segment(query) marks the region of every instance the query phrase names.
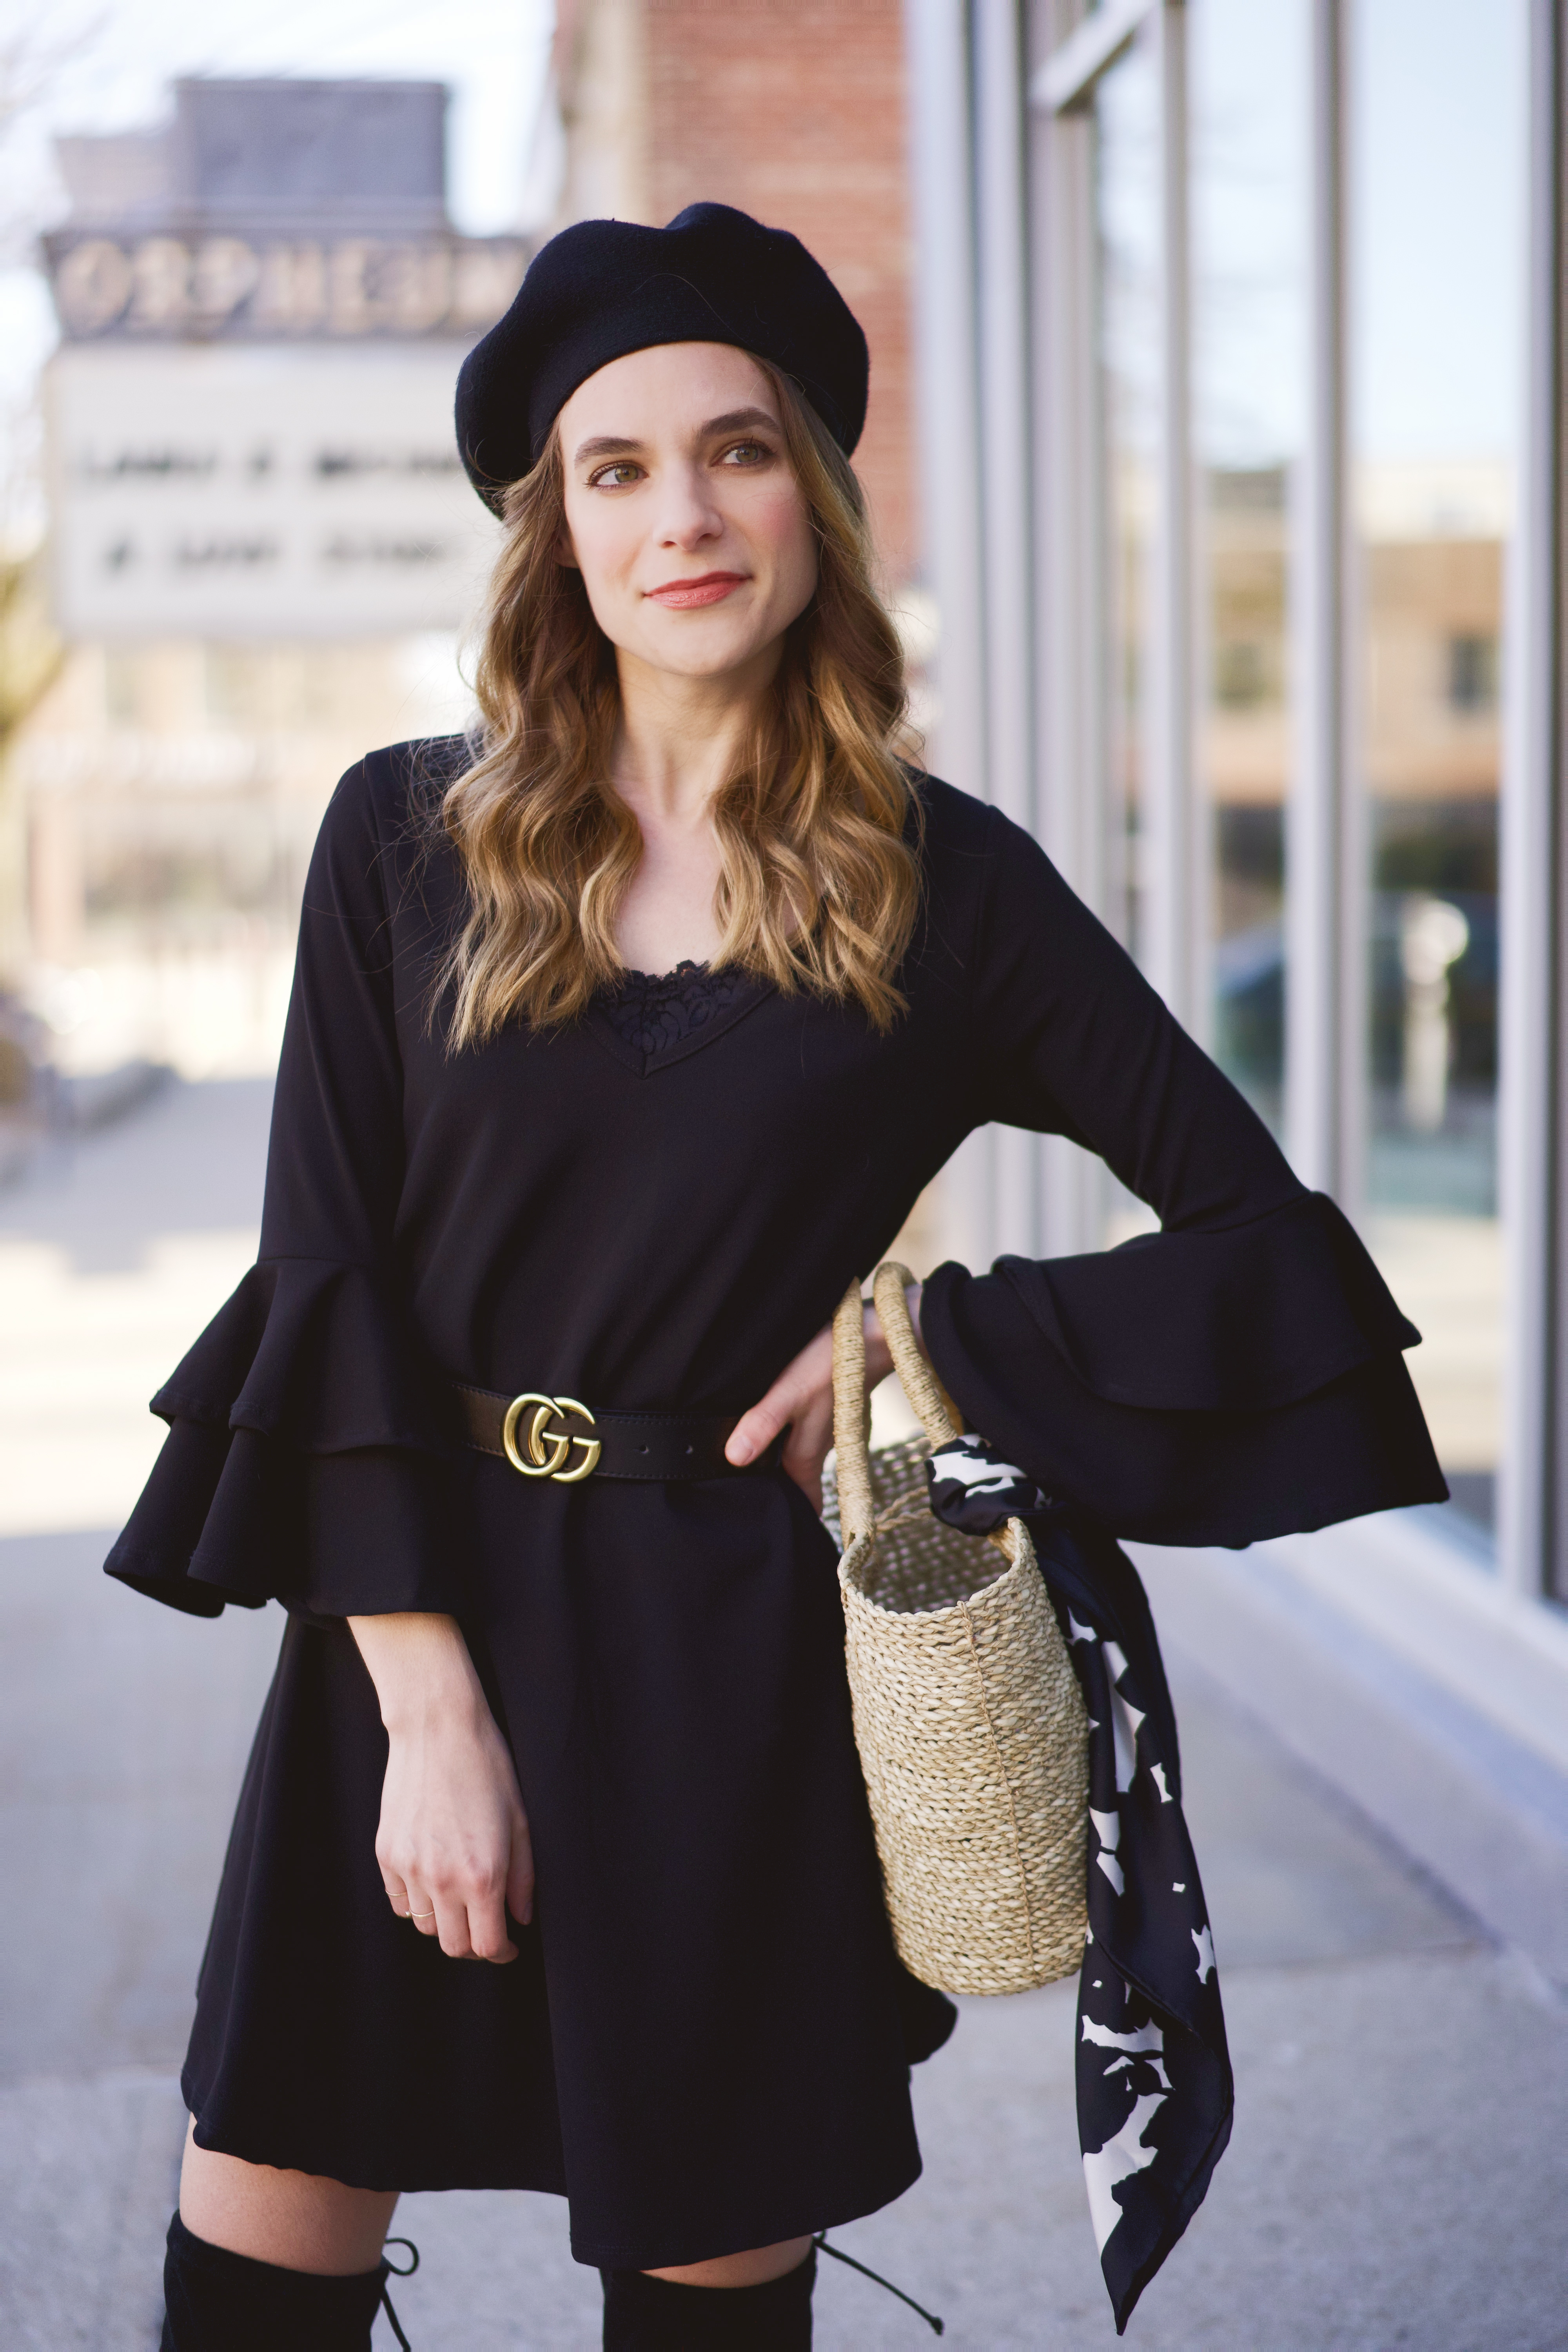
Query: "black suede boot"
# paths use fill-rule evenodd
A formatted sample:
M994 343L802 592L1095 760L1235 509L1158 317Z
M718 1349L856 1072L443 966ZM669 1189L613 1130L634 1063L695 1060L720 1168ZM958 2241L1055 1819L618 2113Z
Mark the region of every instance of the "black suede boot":
M176 2210L169 2229L164 2273L165 2316L160 2352L370 2352L372 2324L384 2301L399 2344L407 2344L385 2295L385 2281L394 2269L384 2258L372 2272L343 2277L324 2276L278 2267L214 2245L191 2234Z
M811 2300L816 2264L815 2245L805 2262L778 2279L750 2287L728 2288L696 2286L658 2279L638 2271L604 2270L605 2310L603 2343L605 2352L809 2352L812 2339Z

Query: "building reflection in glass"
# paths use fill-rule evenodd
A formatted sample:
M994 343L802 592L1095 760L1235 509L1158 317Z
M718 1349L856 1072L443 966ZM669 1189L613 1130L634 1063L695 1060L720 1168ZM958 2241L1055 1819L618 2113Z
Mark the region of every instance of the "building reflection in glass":
M1148 639L1152 546L1158 457L1159 214L1156 76L1147 37L1138 40L1101 83L1096 101L1096 193L1100 241L1100 329L1109 546L1105 575L1107 604L1107 733L1108 914L1127 945L1138 954L1145 933L1139 903L1142 785L1150 719Z
M1502 1315L1497 1209L1498 828L1507 546L1513 489L1521 325L1516 257L1523 247L1524 6L1517 0L1359 0L1352 11L1351 207L1356 768L1363 794L1369 882L1366 1226L1373 1249L1425 1341L1409 1358L1458 1507L1489 1522L1498 1455Z

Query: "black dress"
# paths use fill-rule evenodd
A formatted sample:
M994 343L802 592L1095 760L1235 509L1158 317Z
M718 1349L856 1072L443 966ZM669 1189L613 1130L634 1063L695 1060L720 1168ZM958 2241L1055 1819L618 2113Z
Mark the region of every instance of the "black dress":
M747 1408L886 1250L918 1194L971 1129L992 1118L1086 1141L1159 1213L1165 1232L1101 1256L932 1277L923 1316L934 1363L968 1417L1053 1494L1111 1532L1160 1541L1240 1543L1445 1492L1399 1352L1415 1339L1344 1220L1298 1184L1264 1129L1026 837L994 810L925 779L925 912L903 976L910 1012L884 1037L850 1008L736 976L667 1003L648 1034L605 1005L550 1036L514 1025L484 1048L449 1056L427 1010L431 975L463 900L458 862L430 816L459 745L377 752L344 778L326 819L306 890L296 983L277 1093L259 1262L154 1402L172 1432L110 1570L141 1590L199 1613L280 1596L292 1612L239 1807L202 1976L184 2088L202 2146L374 2188L526 2187L566 2193L578 2259L608 2266L671 2266L841 2223L896 2198L919 2172L907 2064L942 2037L943 2011L896 1966L851 1732L834 1546L800 1492L778 1471L680 1485L532 1482L458 1443L447 1382L570 1394L594 1406L727 1412ZM389 1910L373 1853L386 1742L345 1614L415 1609L456 1613L516 1759L538 1864L537 1918L510 1967L454 1964Z

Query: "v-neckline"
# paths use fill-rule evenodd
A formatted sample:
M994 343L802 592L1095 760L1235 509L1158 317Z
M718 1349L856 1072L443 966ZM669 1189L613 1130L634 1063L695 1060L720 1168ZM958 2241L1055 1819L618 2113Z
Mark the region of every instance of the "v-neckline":
M745 1018L773 990L775 983L764 977L739 971L733 974L733 992L728 1003L711 1011L686 1034L648 1052L621 1034L603 997L596 997L587 1009L586 1021L594 1038L623 1066L645 1079L691 1056ZM627 977L655 986L677 982L684 972L707 973L709 965L686 959L667 973L628 972Z

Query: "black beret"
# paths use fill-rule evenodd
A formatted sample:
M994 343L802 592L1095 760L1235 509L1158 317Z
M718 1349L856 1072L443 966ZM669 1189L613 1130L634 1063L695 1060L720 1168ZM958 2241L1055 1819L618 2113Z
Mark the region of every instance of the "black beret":
M663 229L613 220L584 220L561 232L539 250L509 311L470 351L458 375L456 405L457 436L463 464L477 492L498 511L502 488L527 473L542 453L558 411L577 387L605 363L637 350L680 341L722 342L745 348L793 377L847 456L864 427L869 360L864 333L826 271L795 236L725 205L703 202L686 208Z

